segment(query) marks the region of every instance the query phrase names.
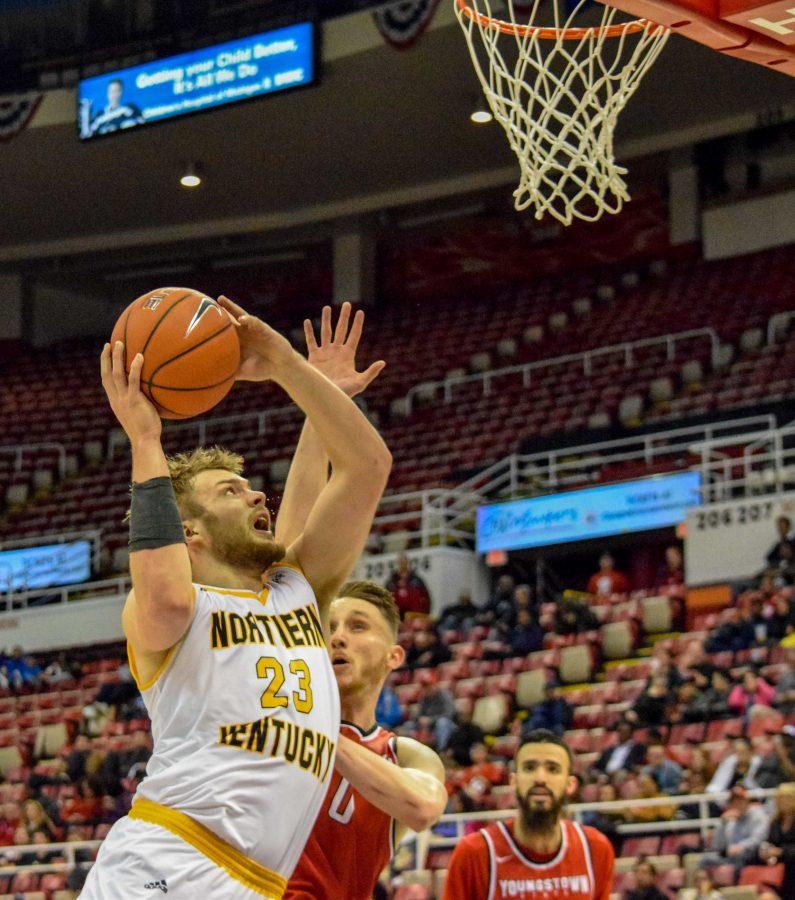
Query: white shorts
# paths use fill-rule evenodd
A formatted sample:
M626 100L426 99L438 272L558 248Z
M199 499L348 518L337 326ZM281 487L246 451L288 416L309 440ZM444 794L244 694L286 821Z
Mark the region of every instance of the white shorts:
M156 900L167 895L170 900L261 900L263 895L253 891L234 879L222 868L177 836L162 828L144 821L125 817L114 824L101 846L97 859L89 874L78 900Z

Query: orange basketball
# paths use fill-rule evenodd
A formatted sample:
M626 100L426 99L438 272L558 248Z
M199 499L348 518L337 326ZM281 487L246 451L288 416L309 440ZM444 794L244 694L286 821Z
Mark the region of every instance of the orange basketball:
M148 292L131 303L118 319L111 337L112 344L119 340L124 343L124 364L128 373L133 359L139 351L145 357L141 374L141 389L156 407L161 417L169 419L189 418L207 412L221 401L232 387L240 359L240 348L236 329L229 315L210 297L189 288L167 287Z

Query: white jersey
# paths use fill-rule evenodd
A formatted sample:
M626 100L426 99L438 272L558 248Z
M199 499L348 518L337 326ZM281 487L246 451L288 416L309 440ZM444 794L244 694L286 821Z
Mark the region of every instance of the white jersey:
M195 585L195 615L187 632L150 681L139 685L152 722L154 749L145 778L138 789L131 816L168 828L200 849L216 836L222 840L207 848L207 854L231 873L247 866L247 859L263 869L271 891L291 876L322 805L333 768L340 717L338 689L322 633L317 604L312 589L298 568L279 564L268 571L265 588L260 594Z

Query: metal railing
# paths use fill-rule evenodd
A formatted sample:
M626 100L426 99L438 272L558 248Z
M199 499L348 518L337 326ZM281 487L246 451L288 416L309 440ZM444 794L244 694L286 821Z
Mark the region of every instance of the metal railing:
M58 458L58 469L60 478L64 478L66 474L66 450L63 444L55 442L43 442L37 443L11 445L0 445L0 454L5 455L12 455L14 458L14 471L21 471L23 458L28 452L47 450L53 450L57 452Z
M129 576L120 576L114 578L88 582L0 594L0 611L14 610L53 604L63 604L88 599L100 599L110 602L126 597L131 587L131 580Z
M444 403L451 402L454 387L481 382L484 396L491 392L492 380L510 375L521 375L524 388L530 387L533 372L563 365L581 365L584 376L589 376L592 372L594 360L606 356L623 355L625 368L630 368L634 363L634 353L639 349L665 345L667 361L674 361L677 343L704 337L710 344L713 369L719 361L720 337L713 328L700 328L622 343L506 367L469 375L457 376L434 381L424 382L411 388L405 396L406 412L412 411L415 398L421 395L426 398L441 388Z
M77 851L84 850L94 851L98 850L101 844L100 840L59 842L44 845L40 844L18 845L5 846L0 848L0 875L15 875L21 873L39 874L62 873L80 864L76 858ZM12 857L29 853L58 853L63 856L64 862L55 861L48 863L35 864L20 866L13 863Z
M715 804L723 804L731 797L730 791L705 794L670 796L572 804L567 809L566 815L576 821L581 822L585 812L622 812L632 808L698 806L698 817L691 819L675 819L636 823L627 823L616 826L618 833L626 836L698 831L703 844L707 842L710 833L721 820L710 814L710 807ZM440 820L439 825L455 824L455 834L439 834L430 829L415 836L417 851L417 869L426 869L429 850L450 849L465 835L464 826L473 822L488 822L505 820L516 815L516 808L489 812L446 814ZM748 797L766 801L775 795L775 789L748 790Z

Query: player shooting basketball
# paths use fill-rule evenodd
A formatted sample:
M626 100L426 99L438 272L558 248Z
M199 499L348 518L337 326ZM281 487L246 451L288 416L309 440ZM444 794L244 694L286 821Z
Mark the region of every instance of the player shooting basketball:
M564 741L551 731L536 730L523 740L514 757L515 772L511 776L519 811L513 821L495 823L462 839L453 854L445 886L444 900L500 900L511 897L542 898L549 900L608 900L612 887L614 852L608 839L596 829L585 827L560 817L566 801L576 788L576 781L572 775L572 756Z
M159 890L178 899L282 897L327 791L339 729L339 694L319 622L362 551L392 461L380 436L348 396L293 350L286 338L225 299L220 302L238 325L242 352L238 380L276 381L304 412L333 467L332 474L285 547L275 539L263 496L241 476L242 458L214 448L167 460L161 446L161 419L139 388L143 357L136 355L126 376L121 343L103 348L101 363L103 387L132 447L131 562L132 588L122 613L131 666L151 716L155 748L129 816L113 825L81 895L86 900L130 900Z
M443 812L447 801L443 763L433 750L407 737L399 737L377 725L375 715L377 699L388 675L404 662L404 650L397 642L399 612L391 593L373 582L350 582L331 605L326 631L331 658L340 692L342 719L335 771L310 839L285 893L286 900L368 900L395 847L407 829L422 831L436 822ZM309 360L351 396L363 390L384 366L379 361L362 374L356 373L355 356L364 323L363 311L357 312L348 335L350 304L344 305L332 337L331 309L323 309L319 345L308 320L305 324ZM304 528L304 520L327 482L329 460L308 419L292 465L276 527L277 539L288 542Z

